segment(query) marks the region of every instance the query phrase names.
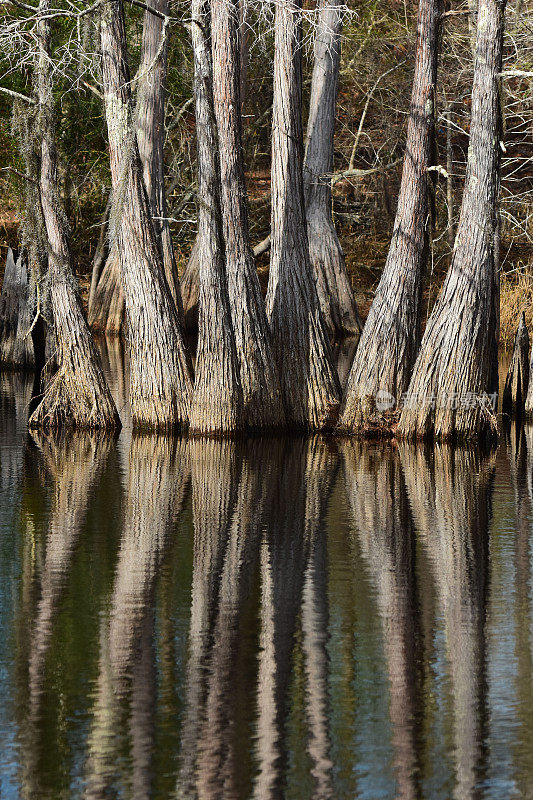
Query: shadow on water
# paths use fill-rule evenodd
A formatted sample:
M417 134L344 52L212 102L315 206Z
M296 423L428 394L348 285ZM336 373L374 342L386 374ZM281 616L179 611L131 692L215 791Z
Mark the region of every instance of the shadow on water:
M182 798L194 800L374 798L528 798L533 780L533 583L530 542L533 520L533 428L514 426L505 432L497 451L337 441L318 437L220 441L133 435L126 429L118 441L79 433L60 440L27 435L26 420L31 385L0 375L0 528L0 796L31 798ZM122 352L110 347L103 353L107 371L118 374L112 391L126 399Z

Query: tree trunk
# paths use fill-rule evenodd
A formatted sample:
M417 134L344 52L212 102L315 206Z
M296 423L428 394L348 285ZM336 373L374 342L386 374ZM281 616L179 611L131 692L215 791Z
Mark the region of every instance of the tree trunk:
M273 355L269 328L249 236L248 217L242 141L240 81L239 6L238 0L212 0L212 35L214 107L220 153L220 194L225 251L225 263L229 300L244 402L244 424L251 428L282 426L284 422L284 411L278 374Z
M446 191L447 213L447 238L451 253L452 252L455 238L454 225L454 193L453 170L453 150L452 127L451 102L445 111L446 133Z
M163 259L165 274L172 296L181 318L183 314L178 274L168 219L164 180L165 102L167 63L167 45L168 31L167 26L162 18L149 11L145 11L143 27L143 35L136 117L137 138L143 171L144 180L155 229ZM169 0L151 0L150 7L168 16L170 4Z
M502 409L504 413L515 414L519 416L523 415L529 381L529 337L526 325L524 312L522 312L515 338L512 359L510 363L503 394Z
M99 279L97 283L92 296L89 300L88 313L88 322L92 330L109 335L119 335L122 331L124 326L125 306L120 273L120 262L117 247L113 246L107 257Z
M194 332L198 330L198 322L199 312L198 308L199 296L199 266L198 257L199 241L197 236L195 240L184 272L181 281L181 293L183 304L185 327L188 332Z
M198 245L199 291L199 337L196 361L196 376L191 413L191 429L196 432L207 433L233 432L243 426L243 403L237 355L227 288L219 188L220 178L216 124L214 115L210 33L210 12L207 0L193 0L191 26L195 74L194 85L198 158Z
M48 274L50 285L50 296L56 334L58 370L47 384L42 400L30 418L30 428L54 429L64 427L113 429L121 426L116 408L102 371L97 353L76 292L66 228L67 224L61 204L58 185L55 134L54 106L52 90L51 39L51 19L43 19L38 22L38 43L39 51L35 87L39 113L38 132L40 139L40 173L39 180L40 198L48 245ZM39 15L46 16L50 8L50 0L40 0Z
M409 388L408 397L401 416L399 428L401 434L408 437L434 435L439 438L466 438L495 432L495 416L486 394L497 389L498 312L496 301L499 281L494 262L494 237L496 221L501 123L498 74L501 70L505 0L480 0L472 99L471 127L464 192L452 261L440 296L428 322Z
M319 429L333 424L339 404L340 388L320 307L308 246L304 206L302 166L303 140L301 113L302 69L302 6L289 0L282 0L276 5L273 120L272 135L272 234L270 271L267 298L267 311L271 326L275 355L280 373L288 424L293 427Z
M27 269L20 255L16 262L10 247L7 256L0 300L0 369L21 370L30 370L35 368L35 356L32 339L29 333L32 324L32 320L29 306Z
M167 42L164 21L154 13L146 10L144 19L141 63L139 68L140 82L137 99L136 124L139 153L143 167L143 176L154 227L164 265L165 276L182 324L183 320L183 309L178 275L168 219L164 182L165 94L167 63ZM123 328L125 312L124 298L120 278L120 269L116 254L113 249L108 255L103 268L98 264L101 259L100 241L94 263L88 311L89 323L94 330L103 331L109 335L119 334ZM155 0L151 7L168 15L169 0Z
M529 363L529 373L527 385L527 391L525 401L525 414L530 421L533 417L533 378L532 380L533 372L533 344L532 346L531 357Z
M376 394L380 391L392 396L392 406L397 405L408 386L420 343L421 299L429 242L431 191L428 169L433 162L435 97L441 0L419 0L417 46L411 103L401 185L392 239L383 273L362 334L349 377L340 417L340 427L350 432L360 430L374 411Z
M329 335L333 337L360 333L362 329L357 307L346 268L343 252L334 226L332 214L331 176L333 169L335 114L341 47L342 12L335 0L321 0L314 50L314 60L304 166L304 183L307 226L310 256L315 271L321 310Z
M108 248L107 237L112 201L112 192L102 217L99 238L93 262L87 314L89 327L94 331L111 336L118 335L123 331L125 314L124 295L121 283L119 256L116 247Z
M130 83L123 2L107 0L103 7L101 25L102 71L114 196L111 235L118 249L126 310L130 353L130 397L133 427L162 431L185 426L188 422L192 384L190 359L183 338L176 309L164 273L164 267L152 221L148 200L142 177L142 170L132 116Z
M181 293L183 304L186 331L193 332L198 331L199 270L198 265L198 250L199 244L197 235L181 280ZM249 24L247 20L248 10L244 2L239 2L240 27L239 34L240 48L239 52L240 64L240 101L241 113L246 97L248 63L249 59L248 50L248 42Z
M106 262L107 252L107 239L108 225L111 208L111 194L110 194L104 211L100 219L98 242L93 260L91 275L91 279L88 302L88 318L91 314L91 310L94 302L94 297L96 289Z

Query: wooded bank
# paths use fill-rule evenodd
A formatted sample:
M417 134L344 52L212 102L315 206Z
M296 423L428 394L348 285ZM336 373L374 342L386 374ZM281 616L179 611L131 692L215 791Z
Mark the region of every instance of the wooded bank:
M489 400L497 389L500 269L502 258L502 218L499 201L506 141L504 84L507 55L504 36L506 4L503 0L480 0L467 42L472 78L464 97L471 108L464 188L457 221L452 207L458 188L453 175L452 101L439 108L439 64L445 64L452 41L446 28L452 10L443 10L439 0L420 0L413 32L414 69L401 180L389 253L355 353L343 398L333 355L333 339L361 331L361 321L332 212L332 186L335 182L336 107L342 63L341 31L354 24L348 9L323 0L310 10L291 0L249 9L229 0L193 0L186 26L194 73L198 230L181 288L167 196L165 137L173 96L169 86L169 59L175 29L184 25L169 0L141 4L142 44L135 72L135 38L122 0L103 0L87 10L41 0L37 6L12 4L2 14L0 35L15 34L26 46L19 73L31 79L31 92L15 92L16 112L26 116L17 133L25 186L24 215L16 260L9 255L0 307L2 368L41 368L42 399L31 419L32 428L116 427L119 422L78 295L74 273L69 212L61 161L61 100L79 92L79 78L64 86L64 76L72 67L72 56L61 47L67 31L85 29L73 48L80 58L88 58L87 41L92 41L94 92L105 116L111 188L101 218L89 297L88 321L96 330L125 331L129 350L130 404L134 429L220 434L262 430L328 430L350 435L383 429L405 437L470 438L496 432L495 412ZM245 176L250 35L261 41L261 14L273 21L269 255L268 285L264 299L256 267ZM508 381L510 409L527 407L524 323L518 337L521 347ZM435 257L440 239L453 244L447 275L421 338L425 305L433 290ZM359 176L354 159L370 102L382 77L377 76L360 118L350 162L340 179ZM437 230L443 179L447 204L445 238ZM310 86L303 82L305 43L312 37ZM184 330L198 322L197 352L192 351ZM446 124L446 153L438 151L439 125Z

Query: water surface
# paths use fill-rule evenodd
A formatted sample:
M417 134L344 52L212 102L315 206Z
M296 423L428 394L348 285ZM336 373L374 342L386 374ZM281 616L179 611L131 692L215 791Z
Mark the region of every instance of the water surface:
M20 376L0 375L0 798L71 798L295 798L387 798L530 798L533 794L533 628L532 621L533 427L509 430L494 451L347 442L318 437L222 442L132 435L127 426L118 439L77 434L60 441L27 434L26 419L32 385ZM124 418L128 420L121 350L110 344L103 356Z

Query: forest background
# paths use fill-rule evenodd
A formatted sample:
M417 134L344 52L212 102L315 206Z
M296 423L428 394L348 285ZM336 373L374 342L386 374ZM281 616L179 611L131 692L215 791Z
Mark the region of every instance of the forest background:
M381 274L390 241L401 174L415 54L417 3L410 0L350 1L344 27L336 121L334 173L332 177L334 220L345 252L347 267L361 313L365 317ZM93 262L111 186L104 108L98 78L98 43L83 39L83 29L73 32L71 24L57 20L58 49L64 51L54 80L62 196L72 232L71 244L82 296L86 301ZM505 127L501 188L501 339L505 345L511 343L522 309L531 329L533 320L533 4L518 1L507 5L502 93ZM428 308L434 303L450 260L454 224L459 210L468 145L472 75L472 13L466 4L447 5L442 33L437 104L437 178L435 194L435 226L425 301ZM169 31L165 155L168 213L180 273L184 271L197 229L195 114L192 94L193 65L190 35L185 22L189 14L187 3L174 3ZM249 4L244 30L246 46L243 113L245 154L252 244L257 245L268 236L270 225L270 172L273 40L271 18L261 5ZM20 221L24 205L24 165L14 125L12 96L0 92L0 255L2 271L8 245L17 248ZM31 64L15 63L12 52L0 53L1 88L26 94L31 80ZM143 11L125 2L132 73L138 68L141 51ZM306 22L304 65L304 114L306 118L312 69L313 14ZM264 289L268 278L268 251L256 261Z

